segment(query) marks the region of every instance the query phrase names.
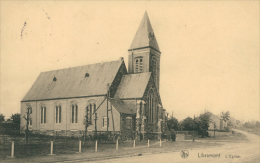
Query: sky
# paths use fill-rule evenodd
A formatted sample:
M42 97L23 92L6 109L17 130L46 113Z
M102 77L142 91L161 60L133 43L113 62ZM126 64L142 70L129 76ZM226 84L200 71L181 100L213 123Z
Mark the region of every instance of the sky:
M236 119L247 121L252 120L259 120L259 6L259 1L121 1L1 1L1 90L0 113L5 115L6 119L13 114L20 112L21 101L41 72L46 71L116 60L123 56L127 67L128 59L128 50L130 46L145 11L147 11L150 20L161 51L160 84L160 93L163 106L169 114L180 120L189 117L197 116L206 110L218 115L223 111L230 111L231 115Z

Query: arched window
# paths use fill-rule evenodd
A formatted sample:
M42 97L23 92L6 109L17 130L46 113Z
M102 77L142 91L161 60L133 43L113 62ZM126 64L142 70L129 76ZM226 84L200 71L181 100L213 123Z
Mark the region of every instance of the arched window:
M72 118L71 123L78 123L78 105L76 104L72 104L71 107L71 111L72 115L71 113Z
M61 112L61 105L56 105L55 108L55 115L56 123L61 123L61 115L62 117Z
M41 124L47 123L46 122L46 107L43 103L43 105L41 105Z
M135 59L135 73L142 72L143 72L143 58L141 57L139 57Z
M87 111L88 123L91 124L92 124L93 118L93 116L96 110L96 105L94 101L90 101L87 107Z
M32 113L32 108L30 104L27 104L26 113L26 118L28 126L32 126L32 115L31 117Z

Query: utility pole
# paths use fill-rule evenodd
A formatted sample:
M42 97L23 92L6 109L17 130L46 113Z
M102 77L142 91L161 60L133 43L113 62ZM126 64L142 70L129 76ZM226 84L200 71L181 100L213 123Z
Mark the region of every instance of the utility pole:
M97 136L97 113L95 111L95 136Z
M26 128L25 135L25 139L26 145L28 143L29 131L30 116L31 112L32 114L32 109L33 108L29 107L27 109L26 117L24 116L25 121L26 119Z
M107 85L107 135L108 133L108 123L109 125L108 120L108 105L109 91L109 82Z
M112 117L113 129L113 134L115 134L114 119L113 118L112 105L110 105L111 107L111 113Z

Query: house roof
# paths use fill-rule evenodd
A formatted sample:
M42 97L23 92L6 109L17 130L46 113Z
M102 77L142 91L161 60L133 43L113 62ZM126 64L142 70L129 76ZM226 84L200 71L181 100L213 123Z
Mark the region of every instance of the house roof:
M139 27L137 31L130 47L129 50L141 48L146 47L151 47L158 51L160 51L155 35L150 22L147 12L145 12Z
M110 101L113 106L119 113L130 114L135 114L136 112L136 100L125 100L111 99Z
M107 93L107 84L112 83L120 67L124 63L121 59L116 61L106 62L76 67L57 70L45 72L40 73L40 74L28 92L25 96L22 101L41 100L63 98L78 97L82 96L86 96L103 95ZM56 78L56 81L53 80Z
M135 98L142 98L145 92L145 90L146 88L151 75L151 72L144 72L146 73L128 74L123 76L116 92L114 96L114 98L124 99Z

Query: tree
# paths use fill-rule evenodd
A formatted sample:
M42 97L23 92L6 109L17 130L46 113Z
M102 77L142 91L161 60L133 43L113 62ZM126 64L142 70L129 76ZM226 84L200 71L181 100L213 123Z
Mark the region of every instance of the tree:
M229 120L230 116L230 112L229 111L225 112L222 111L221 116L221 117L225 123Z
M210 112L205 112L204 114L200 114L199 118L200 120L200 130L202 137L207 136L208 136L207 130L208 130L210 120L211 114Z
M175 117L171 117L167 122L168 129L171 130L171 129L178 130L178 121Z
M182 121L181 126L183 130L188 131L193 131L194 127L194 120L190 117L188 117Z
M233 122L229 120L227 123L227 126L232 127L234 126Z
M5 116L2 114L0 114L0 123L4 122L5 120Z
M258 121L256 121L255 126L256 127L260 127L260 122Z
M195 118L194 117L193 124L193 128L194 126L193 130L198 132L199 135L202 135L202 137L207 136L208 136L207 130L208 130L210 120L211 114L210 112L206 111L204 114L200 114L200 116Z
M20 126L20 114L18 113L14 114L13 113L11 117L10 118L12 123L15 127L17 130Z

